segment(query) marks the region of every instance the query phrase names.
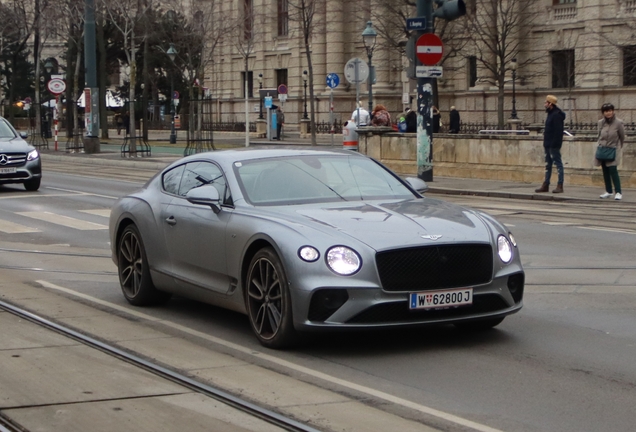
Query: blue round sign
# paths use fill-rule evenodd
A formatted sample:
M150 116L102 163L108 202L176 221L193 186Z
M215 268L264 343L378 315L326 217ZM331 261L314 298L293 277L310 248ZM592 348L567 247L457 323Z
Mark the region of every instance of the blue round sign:
M336 88L339 84L339 78L338 74L334 73L328 73L326 79L326 83L328 87L333 88L331 89Z

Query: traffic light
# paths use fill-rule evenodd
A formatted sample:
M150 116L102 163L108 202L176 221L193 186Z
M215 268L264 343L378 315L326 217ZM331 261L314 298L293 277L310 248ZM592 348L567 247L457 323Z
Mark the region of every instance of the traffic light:
M437 18L441 18L445 20L450 21L454 20L466 14L466 5L464 0L434 0L437 6L433 13L433 17Z

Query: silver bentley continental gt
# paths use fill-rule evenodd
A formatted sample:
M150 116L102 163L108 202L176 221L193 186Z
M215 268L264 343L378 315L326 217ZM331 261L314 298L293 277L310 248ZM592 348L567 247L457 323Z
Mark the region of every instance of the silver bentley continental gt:
M138 191L119 200L112 209L110 220L111 255L117 266L122 292L129 303L139 306L168 301L172 293L245 313L259 342L269 348L283 348L292 345L302 332L314 330L357 329L448 323L473 329L488 329L501 323L504 317L521 310L524 285L524 272L514 237L505 226L488 214L421 195L427 185L418 178L402 179L373 159L347 150L247 149L210 152L188 156L168 166Z

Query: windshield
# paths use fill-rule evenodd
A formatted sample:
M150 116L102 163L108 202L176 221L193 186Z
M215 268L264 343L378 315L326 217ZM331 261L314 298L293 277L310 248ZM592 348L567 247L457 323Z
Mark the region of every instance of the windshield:
M304 156L276 158L241 162L235 162L235 170L245 197L253 205L268 205L297 204L315 202L353 201L377 199L409 199L415 196L398 178L370 159L360 157L334 156Z
M15 138L16 136L13 130L5 119L0 119L0 138Z

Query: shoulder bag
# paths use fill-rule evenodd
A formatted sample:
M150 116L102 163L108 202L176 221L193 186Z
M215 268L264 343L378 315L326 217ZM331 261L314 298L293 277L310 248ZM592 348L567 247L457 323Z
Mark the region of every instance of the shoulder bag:
M596 152L595 157L600 161L613 162L616 158L616 148L609 147L603 146L598 146Z

